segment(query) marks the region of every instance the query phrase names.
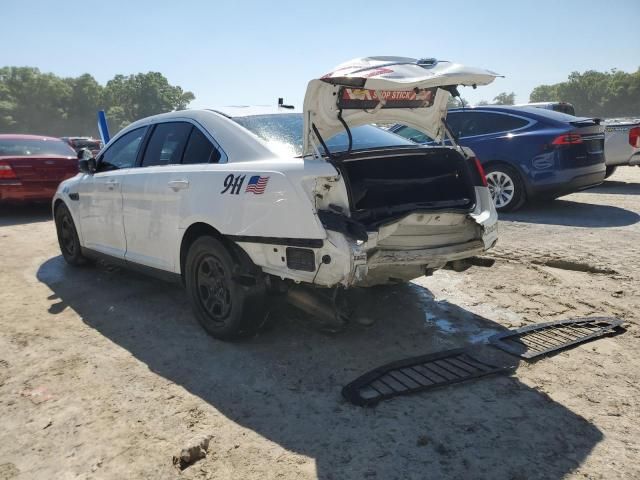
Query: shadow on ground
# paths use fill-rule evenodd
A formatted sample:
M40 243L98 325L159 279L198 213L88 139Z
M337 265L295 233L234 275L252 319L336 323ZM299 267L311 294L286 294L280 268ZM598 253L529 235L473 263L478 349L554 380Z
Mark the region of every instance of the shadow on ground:
M393 360L479 342L503 327L446 301L435 301L430 291L415 285L378 289L370 295L370 309L376 321L372 327L355 326L336 336L327 336L310 329L293 309L281 313L275 325L257 337L241 343L223 343L206 336L191 314L182 289L128 272L97 267L73 269L57 256L40 265L37 278L51 288L55 303L48 313L54 315L68 307L77 312L85 323L129 352L156 374L176 383L216 408L226 417L290 451L314 458L319 479L380 478L452 478L559 479L578 467L602 437L602 433L582 417L512 377L489 377L473 382L384 402L374 409L362 409L346 403L340 396L341 387L365 371Z
M51 207L48 203L44 204L22 205L4 205L0 204L0 227L34 223L47 221L52 219Z
M531 204L522 210L512 213L500 213L500 220L519 222L594 228L619 227L632 225L640 221L640 215L632 211L619 207L607 205L602 205L559 199L551 201Z
M608 180L602 184L597 187L587 190L587 193L610 194L633 195L640 195L640 183L630 182L616 181Z

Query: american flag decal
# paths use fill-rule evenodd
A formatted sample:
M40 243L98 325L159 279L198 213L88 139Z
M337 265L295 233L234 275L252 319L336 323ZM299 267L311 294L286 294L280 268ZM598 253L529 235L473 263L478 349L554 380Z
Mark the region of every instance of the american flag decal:
M256 194L263 194L267 186L270 177L264 177L256 175L251 177L247 185L245 192L246 193L250 192Z

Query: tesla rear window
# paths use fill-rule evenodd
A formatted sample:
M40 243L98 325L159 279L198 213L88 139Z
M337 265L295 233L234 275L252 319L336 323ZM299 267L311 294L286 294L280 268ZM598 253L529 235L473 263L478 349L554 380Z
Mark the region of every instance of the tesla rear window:
M56 156L76 156L75 151L67 144L61 140L19 139L0 139L0 156L47 156L51 155Z

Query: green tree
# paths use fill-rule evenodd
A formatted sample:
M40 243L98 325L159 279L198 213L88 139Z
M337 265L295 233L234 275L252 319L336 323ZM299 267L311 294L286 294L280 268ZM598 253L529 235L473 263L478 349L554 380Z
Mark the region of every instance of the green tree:
M451 96L448 100L447 105L447 109L458 108L469 105L467 101L464 98L460 97L455 97Z
M15 132L45 134L57 136L72 135L97 135L96 110L105 109L111 125L112 133L140 118L159 113L186 108L195 97L191 92L185 92L181 87L171 85L163 75L157 72L142 73L127 76L117 75L103 87L88 73L75 78L62 78L50 73L43 73L33 67L2 67L0 71L0 132Z
M484 106L489 105L489 102L485 100L481 100L475 105L478 106Z
M535 87L530 95L529 101L533 103L536 102L559 101L558 98L557 85L541 85L536 87Z
M514 105L515 101L515 93L513 92L509 93L505 92L500 92L494 99L494 105Z
M0 126L3 132L8 127L15 131L20 131L24 133L51 133L56 135L61 133L61 127L67 119L67 109L71 92L70 86L62 79L52 74L42 74L38 69L29 67L5 67L0 70L0 83L3 87L0 91L2 96L0 100L2 112L1 116L3 122Z
M184 92L181 87L170 85L167 79L160 72L150 72L127 76L118 75L107 83L104 90L104 104L107 109L108 117L115 116L111 121L113 127L117 130L138 119L157 114L174 110L184 109L196 97L190 92Z
M578 115L585 116L608 117L637 115L640 111L640 69L632 73L628 73L614 69L608 72L601 72L590 70L582 73L578 72L572 72L566 81L551 85L542 85L534 88L530 96L530 102L557 101L564 101L573 104Z
M103 87L89 74L84 74L79 77L66 79L71 88L71 93L68 106L66 131L73 131L77 135L94 135L97 133L96 122L96 113L101 107L103 91Z

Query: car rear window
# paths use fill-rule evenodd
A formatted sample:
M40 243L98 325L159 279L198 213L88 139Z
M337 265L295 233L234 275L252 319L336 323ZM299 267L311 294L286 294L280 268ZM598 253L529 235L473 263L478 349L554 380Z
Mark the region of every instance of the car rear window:
M76 156L75 151L66 143L61 140L53 139L0 139L0 156L47 156L51 155L56 156Z
M518 129L526 126L529 122L525 119L511 115L497 112L489 112L467 111L465 112L452 112L448 114L447 121L454 134L462 137L466 137L504 132Z
M564 123L566 123L574 121L578 118L582 118L583 117L578 117L557 111L556 111L528 106L523 107L513 107L520 109L525 112L542 117Z
M234 117L233 120L263 139L275 152L291 155L301 155L302 151L303 119L302 114L274 114L270 115L258 115L242 117ZM395 134L371 125L365 125L351 129L353 145L352 150L359 150L395 146L415 146L415 144ZM348 137L346 132L342 132L329 139L324 139L331 153L345 152L348 148Z
M96 149L101 149L102 145L101 141L97 140L83 139L72 139L71 142L74 148L81 149L81 148Z

